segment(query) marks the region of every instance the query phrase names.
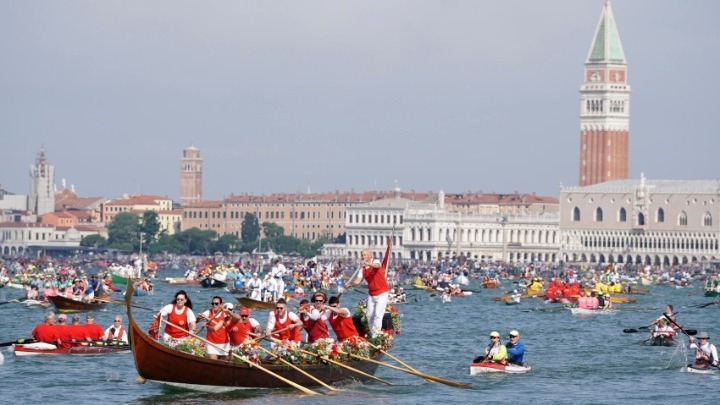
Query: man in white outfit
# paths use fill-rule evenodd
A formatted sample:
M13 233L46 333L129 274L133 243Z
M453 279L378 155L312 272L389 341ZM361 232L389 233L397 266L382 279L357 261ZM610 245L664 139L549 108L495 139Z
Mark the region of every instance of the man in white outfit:
M262 299L262 289L264 284L262 280L259 280L258 273L254 273L252 277L246 284L247 289L249 289L251 293L250 297L251 299L261 301Z
M287 274L287 270L280 258L276 258L274 266L271 268L270 274L270 278L274 284L273 295L273 301L277 301L278 299L283 297L284 292L285 288L285 284L283 278L284 275Z

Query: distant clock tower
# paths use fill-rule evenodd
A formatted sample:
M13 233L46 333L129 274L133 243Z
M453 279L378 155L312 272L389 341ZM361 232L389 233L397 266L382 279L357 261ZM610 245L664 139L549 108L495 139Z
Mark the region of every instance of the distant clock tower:
M180 181L180 199L181 205L197 202L202 199L202 167L203 161L200 155L200 150L193 146L190 146L183 150L183 156L181 160Z
M608 181L628 178L629 158L628 144L630 87L627 82L627 65L609 0L606 0L585 65L584 82L580 89L581 101L581 124L579 186L585 186Z

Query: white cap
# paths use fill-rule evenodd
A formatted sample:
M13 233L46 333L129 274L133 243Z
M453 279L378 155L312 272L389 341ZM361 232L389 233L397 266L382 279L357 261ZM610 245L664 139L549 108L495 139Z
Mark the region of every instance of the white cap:
M233 310L234 307L232 303L224 303L223 306L224 309Z

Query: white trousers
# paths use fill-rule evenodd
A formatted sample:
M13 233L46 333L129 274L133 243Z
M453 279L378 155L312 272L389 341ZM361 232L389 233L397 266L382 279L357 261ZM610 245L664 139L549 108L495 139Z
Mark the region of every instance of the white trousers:
M375 296L368 296L366 314L368 321L369 332L371 337L375 335L376 332L382 329L382 321L388 301L388 291Z

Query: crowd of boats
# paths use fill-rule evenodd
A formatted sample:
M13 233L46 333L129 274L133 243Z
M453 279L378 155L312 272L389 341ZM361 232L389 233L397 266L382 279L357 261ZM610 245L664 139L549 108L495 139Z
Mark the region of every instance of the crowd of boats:
M153 338L137 322L132 308L150 309L133 303L131 298L143 292L150 293L154 283L199 285L204 288L221 288L236 295L239 308L273 310L276 301L282 297L299 302L315 291L332 291L340 297L344 292L347 274L355 270L356 263L339 260L306 260L291 262L280 260L265 265L251 262L221 262L213 258L196 259L181 277L162 277L162 266L141 267L131 261L125 264L110 263L77 264L30 261L7 261L0 271L0 286L21 288L27 291L23 305L53 306L58 313L91 312L115 304L126 305L131 346L96 339L77 341L70 345L56 345L19 339L11 343L17 355L58 353L77 354L111 353L132 348L138 373L146 379L193 388L233 389L239 386L264 387L312 387L335 383L346 379L381 380L373 375L378 366L396 367L406 372L455 386L464 385L418 371L399 359L391 365L379 359L390 356L391 340L375 341L367 339L346 345L325 343L323 347L306 346L291 347L257 357L259 341L251 341L229 361L220 361L199 356L196 352L179 350ZM698 284L709 297L720 291L717 272L713 269L685 267L671 270L646 266L637 267L614 265L592 268L581 265L559 268L553 265L466 264L441 262L437 263L399 263L388 270L387 278L391 286L390 303L400 304L422 300L424 296L439 296L442 303L450 303L453 298L465 298L481 292L471 286L490 291L501 289L503 285L512 287L491 299L513 306L532 299L568 310L574 315L616 314L619 306L636 302L636 296L647 294L647 279L656 284L686 289ZM648 332L643 344L654 346L676 345L678 333L704 340L695 345L698 353L706 354L703 346L708 344L707 334L676 325L671 309L646 327L625 329L626 333ZM484 358L469 365L470 375L494 372L521 374L532 371L529 364ZM712 365L712 351L709 362L702 356L687 366L689 372L718 373L717 363ZM388 320L386 337L391 336L398 318L395 306L396 316ZM114 300L111 294L118 290L126 292L124 300ZM206 346L199 336L193 344ZM167 370L184 370L181 374ZM203 373L187 372L201 369ZM213 376L211 381L202 375Z

